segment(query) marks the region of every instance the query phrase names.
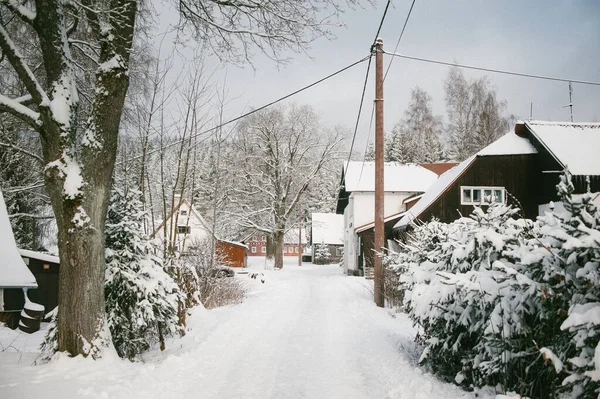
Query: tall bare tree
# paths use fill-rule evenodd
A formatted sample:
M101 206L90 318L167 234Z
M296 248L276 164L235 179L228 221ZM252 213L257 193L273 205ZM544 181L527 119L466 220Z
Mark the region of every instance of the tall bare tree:
M461 69L455 66L451 68L445 82L445 89L446 101L449 123L447 130L448 138L448 155L455 160L462 161L497 139L508 131L509 119L501 115L506 107L506 101L498 101L496 92L491 83L486 76L470 81L466 79Z
M242 160L236 165L238 169L236 191L230 196L236 207L231 211L240 227L265 233L267 237L267 262L274 262L274 267L283 268L283 252L284 234L291 226L290 222L303 195L317 178L332 157L342 141L340 131L329 132L321 130L316 113L309 106L292 106L287 109L282 107L272 108L255 114L240 123L238 142Z
M28 1L0 0L0 38L1 62L10 64L14 77L21 85L23 93L0 93L0 112L7 112L22 120L41 135L45 183L58 224L58 243L61 260L58 330L58 350L95 357L101 354L97 339L105 329L104 299L104 232L110 186L116 155L119 126L129 82L129 69L136 17L140 6L136 0L32 0ZM181 13L182 29L203 40L220 58L241 61L249 58L253 47L278 60L282 49L303 50L311 40L329 32L330 19L321 20L323 8L333 9L333 15L340 10L333 0L252 1L183 0L176 3ZM15 40L15 32L29 31L41 60L39 65L26 57ZM83 51L91 60L85 65L75 62L73 51ZM91 90L82 90L82 82L88 83Z

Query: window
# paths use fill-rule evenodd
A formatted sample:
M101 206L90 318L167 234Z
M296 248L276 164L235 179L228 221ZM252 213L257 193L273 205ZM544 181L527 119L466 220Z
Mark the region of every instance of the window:
M287 247L284 246L283 248L283 252L284 254L287 253Z
M181 210L180 213L180 215L184 216L187 215L187 210Z
M261 236L260 239L260 241L265 242L266 240L266 236Z
M261 253L266 253L266 247L261 247Z
M251 248L252 253L256 253L257 251L256 252L256 247L254 246L252 247Z
M294 251L297 255L299 252L299 248L297 246L294 248Z
M505 189L502 187L471 187L461 186L461 205L488 205L494 203L505 203Z
M190 234L191 230L191 227L189 226L178 226L177 231L180 234Z

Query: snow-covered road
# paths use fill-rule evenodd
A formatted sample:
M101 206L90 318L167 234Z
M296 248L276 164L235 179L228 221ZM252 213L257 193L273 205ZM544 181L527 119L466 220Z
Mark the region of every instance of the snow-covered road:
M414 365L413 329L404 315L391 316L388 310L376 308L372 302L372 283L360 278L345 277L338 266L288 265L281 271L265 271L265 283L242 276L251 286L251 293L243 304L209 311L197 310L190 320L190 330L185 338L170 341L167 352L150 352L144 364L134 364L116 359L107 359L97 362L81 359L60 359L48 365L33 367L0 365L0 397L32 397L36 395L55 397L176 398L447 398L471 397L453 385L440 382Z

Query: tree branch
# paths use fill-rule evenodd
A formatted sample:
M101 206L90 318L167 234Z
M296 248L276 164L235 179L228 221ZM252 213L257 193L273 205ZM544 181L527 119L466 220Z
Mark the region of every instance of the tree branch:
M23 59L4 27L0 25L0 48L7 59L25 86L27 90L38 105L48 101L48 97L32 72Z
M0 142L0 146L3 147L10 148L16 151L31 157L37 160L40 164L45 165L45 163L43 159L38 155L22 148L18 147L11 143L6 143Z

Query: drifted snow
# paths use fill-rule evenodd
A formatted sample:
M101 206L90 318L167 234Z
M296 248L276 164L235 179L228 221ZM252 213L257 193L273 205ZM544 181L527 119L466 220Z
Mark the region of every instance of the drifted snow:
M246 275L236 275L251 287L250 296L240 305L211 310L197 309L189 319L189 330L186 337L168 340L166 352L155 350L147 355L144 363L133 363L110 356L97 362L80 358L71 359L61 356L50 364L30 367L31 358L19 365L15 356L9 361L0 356L0 397L18 397L25 392L31 397L60 398L66 397L155 398L401 398L474 398L473 394L464 392L454 385L442 382L415 365L419 355L413 344L415 332L408 318L401 314L392 317L388 310L375 307L372 300L372 281L344 276L339 266L287 265L280 271L262 271L264 264L259 257L256 268L266 275L265 284Z

